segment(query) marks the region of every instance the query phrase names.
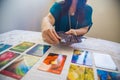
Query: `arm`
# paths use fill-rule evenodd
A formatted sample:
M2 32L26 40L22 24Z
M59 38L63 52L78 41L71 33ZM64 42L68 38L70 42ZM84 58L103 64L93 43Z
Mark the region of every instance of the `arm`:
M44 30L54 27L52 25L54 24L55 20L53 16L52 16L50 12L46 17L43 18L42 25L42 31L44 31Z
M93 11L91 6L88 5L86 6L86 13L85 13L85 18L83 22L85 23L83 25L88 25L88 26L85 26L83 28L80 28L80 29L71 29L70 30L66 32L68 34L78 35L79 36L85 35L88 31L92 25L92 11ZM85 22L84 22L85 21Z
M52 44L58 44L60 39L60 38L57 34L53 26L54 22L55 24L55 19L50 12L43 20L42 23L42 36L44 41L49 43Z

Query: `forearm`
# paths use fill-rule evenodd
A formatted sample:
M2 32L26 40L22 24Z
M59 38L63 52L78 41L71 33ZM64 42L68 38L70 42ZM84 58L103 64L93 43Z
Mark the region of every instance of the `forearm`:
M41 28L42 30L43 31L50 28L51 26L52 28L52 25L49 20L48 17L45 17L42 22Z
M77 36L81 36L87 33L88 29L88 27L84 27L86 28L75 29L76 34Z
M50 12L43 20L42 23L42 31L53 28L53 27L55 20L53 16L52 16Z

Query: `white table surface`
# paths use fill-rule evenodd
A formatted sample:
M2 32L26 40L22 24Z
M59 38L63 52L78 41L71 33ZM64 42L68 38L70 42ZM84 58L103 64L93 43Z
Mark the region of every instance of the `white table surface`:
M68 72L72 56L73 52L73 46L76 49L81 49L93 52L96 52L103 53L111 55L111 56L115 63L118 68L118 72L120 72L120 43L113 42L105 40L99 39L88 37L87 36L87 40L86 38L82 43L79 43L71 45L71 47L64 46L58 45L55 46L55 45L50 48L43 57L41 57L39 61L33 66L21 80L66 80L66 79ZM1 34L0 35L0 43L2 43L9 44L14 46L24 41L28 41L36 43L44 44L48 44L43 41L41 36L41 32L26 31L22 30L15 30ZM40 64L44 59L50 52L58 53L62 54L67 55L67 58L61 74L59 75L47 72L41 71L36 68L38 68ZM15 80L12 78L1 75L0 76L0 80ZM93 63L94 75L95 79L97 80L96 69L95 65ZM3 69L6 67L7 67L6 65Z

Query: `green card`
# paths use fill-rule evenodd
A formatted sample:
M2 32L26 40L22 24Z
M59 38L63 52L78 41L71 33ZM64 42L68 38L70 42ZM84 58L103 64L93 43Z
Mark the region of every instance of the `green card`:
M18 52L23 52L34 45L36 43L28 42L24 42L20 44L10 49L10 50Z

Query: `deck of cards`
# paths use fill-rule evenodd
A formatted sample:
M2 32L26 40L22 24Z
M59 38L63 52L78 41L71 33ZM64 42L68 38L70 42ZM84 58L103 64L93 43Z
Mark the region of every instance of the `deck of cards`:
M78 36L65 34L65 32L57 32L57 33L62 39L61 40L61 44L66 45L70 45L74 43L78 43L83 41L80 39L84 38L82 36Z

